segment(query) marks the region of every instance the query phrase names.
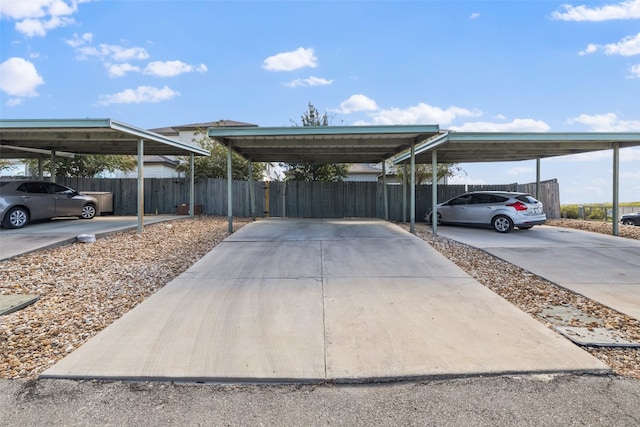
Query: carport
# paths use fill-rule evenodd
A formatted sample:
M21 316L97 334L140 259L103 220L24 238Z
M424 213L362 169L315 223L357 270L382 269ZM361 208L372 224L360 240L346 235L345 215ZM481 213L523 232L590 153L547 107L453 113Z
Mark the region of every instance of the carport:
M412 150L416 145L430 140L440 134L439 125L405 125L403 126L319 126L299 127L241 128L212 127L208 129L208 136L236 152L249 161L249 167L254 162L315 163L319 164L332 163L382 163L385 215L388 220L388 212L385 161L406 150ZM233 232L232 219L231 150L228 150L227 168L228 186L228 210L229 232ZM415 196L412 195L410 212L412 233L415 225ZM255 216L255 196L252 191L250 195L252 216ZM411 189L415 187L415 171L412 167L411 180Z
M193 217L194 195L194 187L193 164L195 155L209 155L208 151L196 146L188 144L111 119L59 119L37 120L26 119L22 120L0 120L0 159L39 159L40 174L42 178L42 160L48 157L51 161L51 177L55 178L55 161L57 157L73 157L77 154L128 155L137 155L138 173L138 189L137 193L138 209L138 232L142 232L144 211L143 158L144 154L155 155L189 155L191 164L190 189L190 206L189 215Z
M387 220L387 202L385 161L392 160L394 164L410 165L410 230L415 233L415 164L433 164L434 171L439 163L499 162L504 161L537 160L536 182L539 189L540 179L541 159L551 157L612 149L613 177L613 234L618 236L619 148L640 146L640 132L582 133L522 133L458 132L440 130L438 125L393 126L336 126L252 128L245 129L218 127L209 128L208 133L210 137L235 151L249 161L294 163L298 162L321 163L382 163L384 192L385 216ZM229 231L232 232L232 191L229 183L228 208ZM231 152L229 149L228 162L228 182L231 182ZM433 206L437 205L437 191L433 191ZM437 176L431 184L437 189ZM252 213L255 195L251 194ZM433 224L433 231L437 234L437 224Z

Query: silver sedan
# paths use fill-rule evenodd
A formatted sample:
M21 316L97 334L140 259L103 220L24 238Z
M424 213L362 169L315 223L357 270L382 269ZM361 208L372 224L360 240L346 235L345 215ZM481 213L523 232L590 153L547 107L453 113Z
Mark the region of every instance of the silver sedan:
M84 195L71 188L51 182L39 181L22 181L0 181L0 224L6 228L21 228L30 221L60 217L76 216L85 219L92 219L97 213L97 199L88 195Z

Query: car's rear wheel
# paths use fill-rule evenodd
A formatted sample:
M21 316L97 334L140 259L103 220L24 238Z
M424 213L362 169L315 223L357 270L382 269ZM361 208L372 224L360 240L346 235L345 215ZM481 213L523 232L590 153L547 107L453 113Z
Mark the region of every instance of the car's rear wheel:
M633 225L631 226L635 225L635 223L632 219L626 219L621 222L625 225Z
M91 219L95 217L96 213L96 208L93 204L88 204L83 207L81 214L81 218L86 219Z
M29 215L28 211L24 208L20 207L15 207L10 209L5 216L3 223L3 227L8 228L15 229L23 227L29 220Z
M504 215L498 215L492 219L492 227L497 231L501 233L508 233L513 230L514 226L513 221L508 217Z

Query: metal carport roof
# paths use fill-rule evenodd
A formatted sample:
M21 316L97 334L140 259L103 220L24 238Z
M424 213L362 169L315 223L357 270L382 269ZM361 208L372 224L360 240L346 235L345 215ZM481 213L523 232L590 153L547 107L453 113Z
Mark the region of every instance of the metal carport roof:
M511 133L483 132L459 132L447 131L435 137L416 146L415 151L415 163L432 163L431 153L437 149L438 163L460 163L483 162L516 161L538 159L596 151L613 149L617 144L620 148L640 146L640 132L616 133L551 133L533 132ZM394 163L403 163L410 161L410 153L406 152L394 158Z
M21 119L16 120L0 120L0 158L8 159L13 158L44 158L48 155L53 161L57 157L72 157L76 154L138 155L138 231L142 231L144 210L143 201L143 155L190 155L192 166L195 155L211 155L208 151L197 146L188 144L111 119ZM193 207L193 167L191 167L190 207Z
M111 119L58 119L36 120L29 119L17 120L4 120L0 121L0 158L37 158L48 154L52 151L66 153L81 154L138 155L138 141L144 140L144 154L155 155L209 155L208 151L198 146L188 144Z
M418 144L439 134L439 125L408 125L406 126L324 126L245 128L213 127L208 129L209 137L227 146L231 146L234 151L253 162L318 163L378 163L390 158L407 149L413 144Z

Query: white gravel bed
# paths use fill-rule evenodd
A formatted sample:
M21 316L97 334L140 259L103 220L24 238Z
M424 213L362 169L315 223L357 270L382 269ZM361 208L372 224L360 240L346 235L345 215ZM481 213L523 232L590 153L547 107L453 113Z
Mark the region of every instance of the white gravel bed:
M204 216L146 226L142 235L134 231L115 234L92 243L79 243L37 252L0 262L0 294L36 294L40 300L20 311L0 317L0 379L31 379L75 349L187 269L228 235L226 218ZM417 235L433 246L483 284L534 317L547 306L562 304L575 307L599 319L606 328L615 329L630 340L640 341L640 322L555 285L479 250L433 235L420 225ZM640 349L588 348L590 352L608 364L617 374L640 379ZM640 227L620 226L627 231L640 239ZM236 229L247 223L248 219L235 219ZM577 228L589 229L583 222L575 222ZM610 233L601 227L606 224L597 223L598 228ZM571 326L595 326L575 324Z

